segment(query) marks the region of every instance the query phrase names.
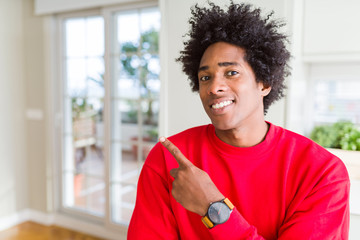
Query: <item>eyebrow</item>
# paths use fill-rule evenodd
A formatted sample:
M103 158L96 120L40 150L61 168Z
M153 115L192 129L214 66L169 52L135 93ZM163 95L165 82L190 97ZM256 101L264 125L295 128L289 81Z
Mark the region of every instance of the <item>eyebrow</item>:
M220 62L219 61L218 66L223 67L230 66L239 65L239 63L235 62ZM209 70L209 66L201 66L203 67L199 67L198 72L207 70L208 68Z

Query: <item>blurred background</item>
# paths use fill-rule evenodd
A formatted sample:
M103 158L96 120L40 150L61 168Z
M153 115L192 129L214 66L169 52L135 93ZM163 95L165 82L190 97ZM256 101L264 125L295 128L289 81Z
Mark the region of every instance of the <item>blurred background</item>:
M205 4L204 0L162 1L114 0L0 0L0 108L2 112L0 121L0 230L31 220L47 225L54 224L110 239L125 239L136 196L136 184L143 162L160 135L168 136L194 126L209 123L197 94L191 92L186 76L182 73L180 64L175 62L181 50L189 27L190 7L196 3ZM254 5L262 8L265 14L275 10L275 17L283 19L287 24L283 30L290 38L289 47L293 56L291 63L292 75L287 78L287 96L271 107L266 117L268 121L313 139L341 158L347 166L351 180L351 216L350 239L360 239L360 233L360 31L359 1L353 0L252 0ZM223 0L216 0L215 3L225 6L230 2Z

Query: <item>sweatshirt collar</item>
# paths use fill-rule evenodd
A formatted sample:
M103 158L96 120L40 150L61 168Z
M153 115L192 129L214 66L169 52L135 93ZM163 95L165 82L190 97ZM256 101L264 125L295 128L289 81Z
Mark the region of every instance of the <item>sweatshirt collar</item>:
M228 144L219 139L216 135L215 131L215 127L211 124L208 125L208 136L212 144L217 150L223 154L228 155L234 155L239 156L239 154L243 155L247 155L248 158L252 156L257 157L269 151L277 145L279 134L279 127L274 125L269 122L266 122L269 124L269 128L264 140L258 144L254 146L250 147L236 147Z

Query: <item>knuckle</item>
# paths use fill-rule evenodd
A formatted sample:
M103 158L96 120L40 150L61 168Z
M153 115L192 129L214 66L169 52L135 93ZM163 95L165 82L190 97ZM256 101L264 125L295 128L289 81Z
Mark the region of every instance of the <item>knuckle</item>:
M174 155L178 155L179 151L179 149L175 147L173 148L171 149L173 150L171 150L173 154Z
M187 176L186 169L182 170L180 170L177 175L177 177L179 180L183 180L187 178Z
M170 141L169 142L168 140L164 142L164 144L166 147L170 147L171 146Z

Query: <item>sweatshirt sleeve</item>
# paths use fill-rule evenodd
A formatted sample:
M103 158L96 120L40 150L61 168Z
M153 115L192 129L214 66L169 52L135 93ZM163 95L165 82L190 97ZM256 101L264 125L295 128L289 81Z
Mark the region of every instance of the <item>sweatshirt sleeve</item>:
M154 239L179 239L178 228L172 211L170 207L170 202L169 191L167 183L159 173L146 163L145 163L141 172L138 183L136 202L135 206L128 230L127 239L131 240ZM152 151L150 158L161 157Z
M329 183L313 190L293 212L291 216L286 219L279 231L279 239L340 239L338 240L348 239L349 227L349 195L350 183L348 179ZM288 212L292 212L291 208Z
M231 214L229 219L226 223L219 225L218 225L211 229L209 231L213 239L223 239L230 240L234 239L241 240L239 239L248 240L260 240L264 239L263 237L259 235L256 228L247 222L236 208L235 207L233 211Z

